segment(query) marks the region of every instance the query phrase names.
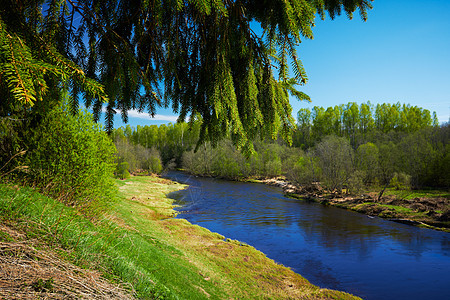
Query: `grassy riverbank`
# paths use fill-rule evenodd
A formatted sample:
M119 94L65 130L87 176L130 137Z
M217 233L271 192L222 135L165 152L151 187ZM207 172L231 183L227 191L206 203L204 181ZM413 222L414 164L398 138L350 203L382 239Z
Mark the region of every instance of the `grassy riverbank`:
M224 241L224 237L181 219L170 218L174 213L172 201L164 196L168 193L185 187L159 177L134 177L126 181L118 181L120 195L109 210L100 217L88 219L73 209L65 206L30 189L0 185L0 270L10 270L14 273L14 260L30 258L30 267L36 260L52 267L48 271L17 273L21 278L20 285L13 277L2 274L0 284L0 297L31 295L38 297L60 297L78 292L78 297L89 298L87 291L99 298L119 298L132 297L148 299L256 299L357 299L353 296L342 292L318 288L299 275L267 258L264 254L251 247L235 241ZM75 274L96 274L77 279ZM85 282L84 278L97 278L93 283ZM42 257L53 258L47 261Z

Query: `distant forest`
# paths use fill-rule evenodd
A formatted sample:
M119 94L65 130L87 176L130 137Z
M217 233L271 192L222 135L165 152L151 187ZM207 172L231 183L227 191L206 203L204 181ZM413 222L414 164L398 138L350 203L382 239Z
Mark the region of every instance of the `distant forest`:
M357 193L368 187L392 186L400 189L407 188L448 188L450 184L450 147L449 143L450 131L449 122L439 125L435 114L423 108L398 103L373 105L369 102L359 105L351 101L347 104L327 108L316 106L311 109L300 109L297 118L297 126L293 131L292 146L281 139L274 140L263 136L254 141L255 153L248 157L236 149L230 138L225 138L214 147L208 141L197 145L200 129L200 121L191 120L190 124L184 123L132 127L128 125L114 130L111 135L118 151L116 176L124 178L131 172L145 172L160 173L163 169L180 168L197 175L217 177L236 180L284 176L292 182L304 185L309 185L319 182L325 187L331 190Z

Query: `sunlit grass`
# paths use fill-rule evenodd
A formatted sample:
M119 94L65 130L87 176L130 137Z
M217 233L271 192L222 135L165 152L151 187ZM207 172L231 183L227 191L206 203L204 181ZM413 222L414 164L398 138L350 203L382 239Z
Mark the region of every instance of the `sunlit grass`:
M164 196L168 193L186 187L157 177L134 177L125 181L117 181L120 193L110 210L97 218L89 220L76 210L51 199L43 196L28 188L15 188L0 184L0 221L10 223L26 232L30 238L35 238L61 249L60 254L79 265L100 270L108 278L115 281L131 283L138 298L183 299L259 299L263 298L272 299L303 298L355 299L352 295L335 291L318 288L299 275L267 258L264 254L249 246L236 241L224 241L224 237L199 226L193 225L182 219L170 218L174 213L172 200Z
M393 195L406 200L409 200L417 198L441 198L450 199L450 194L448 191L440 190L397 190L393 188L390 188L386 190L385 195Z

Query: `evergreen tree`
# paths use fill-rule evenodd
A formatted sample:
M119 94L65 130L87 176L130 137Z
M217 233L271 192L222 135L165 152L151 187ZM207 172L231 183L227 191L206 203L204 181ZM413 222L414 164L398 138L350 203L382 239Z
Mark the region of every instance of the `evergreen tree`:
M215 143L230 130L235 145L251 152L250 139L261 131L275 138L280 127L282 135L288 138L294 124L289 103L289 94L301 99L310 99L294 86L306 84L307 76L295 49L303 38L313 38L312 29L316 13L323 18L327 12L332 19L343 12L350 18L357 9L365 21L372 0L288 0L249 0L243 1L203 0L170 1L116 0L95 1L83 0L4 0L0 8L0 116L7 116L25 110L43 114L60 100L62 90L70 91L73 111L78 107L78 96L83 95L85 106L93 108L95 119L99 118L106 101L106 129L112 130L114 114L119 110L126 123L128 110L135 109L153 114L157 106L171 106L182 120L189 116L201 115L203 122L200 133L201 139L209 139ZM252 21L260 25L262 33L258 34L251 28ZM295 76L290 77L289 64ZM273 74L274 66L278 74Z

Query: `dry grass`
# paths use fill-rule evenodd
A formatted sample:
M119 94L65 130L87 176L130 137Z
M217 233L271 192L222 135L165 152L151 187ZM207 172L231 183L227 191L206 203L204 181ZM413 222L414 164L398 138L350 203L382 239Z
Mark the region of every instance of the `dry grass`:
M204 280L220 287L225 292L219 299L360 299L350 294L320 288L313 285L300 275L268 258L261 252L250 246L244 245L237 241L224 241L224 237L199 226L194 225L183 219L166 218L174 214L172 200L165 197L167 193L185 187L171 182L148 177L146 178L134 178L121 188L121 193L125 194L128 202L127 207L148 222L146 226L151 227L152 232L160 241L181 251L181 257L194 268L198 270L198 274L202 276ZM210 294L207 288L198 286L197 288L208 298ZM134 228L140 225L131 224Z
M99 272L91 270L82 269L66 261L59 258L57 254L49 249L42 250L35 246L38 241L26 240L24 234L8 226L0 224L0 230L4 235L9 237L7 242L0 242L0 299L133 299L129 292L122 286L113 284L101 277Z
M298 274L268 258L254 248L236 241L226 240L220 235L182 219L170 218L174 213L172 200L165 197L167 193L181 189L185 186L155 177L140 177L136 176L125 182L119 182L121 196L104 218L85 230L83 226L74 233L83 237L70 252L60 249L54 249L59 243L53 239L60 216L70 223L73 218L59 210L53 211L45 204L43 210L33 219L37 222L44 221L43 215L52 212L60 213L59 217L52 216L46 224L52 228L46 231L51 241L37 233L31 235L23 228L31 225L15 224L26 219L0 223L0 299L131 299L132 295L152 299L162 296L166 299L263 299L360 299L349 294L316 287ZM103 272L82 269L62 259L79 253L83 264L93 256L93 261L85 264ZM108 278L115 278L132 283L134 287L110 283L101 274ZM106 222L114 223L118 226L102 226ZM30 240L25 234L36 237L40 240ZM85 241L84 237L93 237Z

